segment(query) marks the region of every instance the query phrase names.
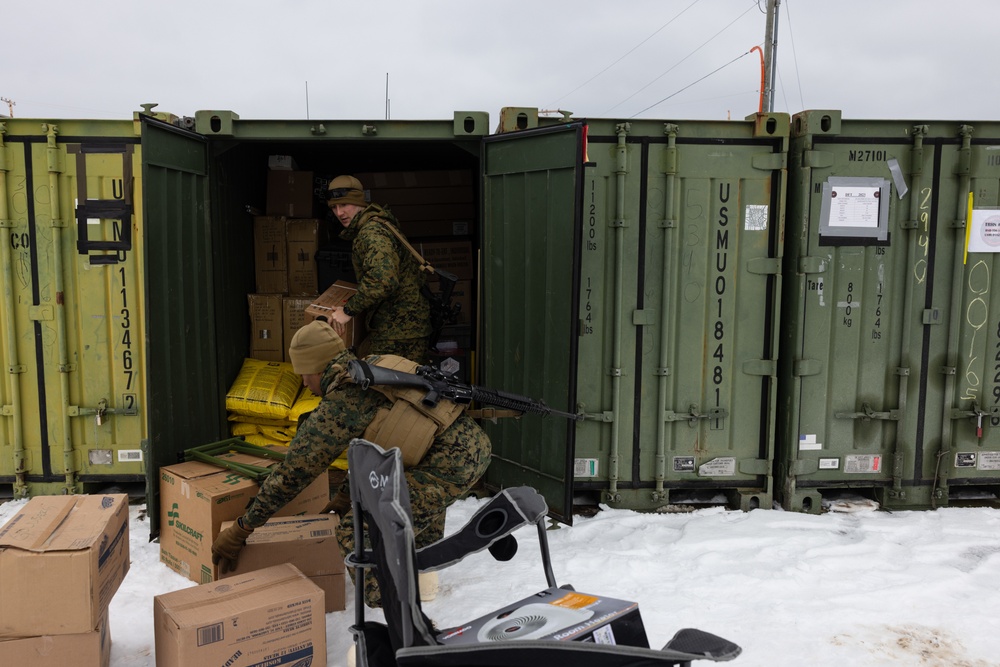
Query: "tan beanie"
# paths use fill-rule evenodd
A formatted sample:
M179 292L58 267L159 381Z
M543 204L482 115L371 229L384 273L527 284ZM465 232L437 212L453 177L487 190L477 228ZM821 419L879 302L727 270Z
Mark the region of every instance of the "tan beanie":
M343 175L335 178L329 182L327 196L329 204L355 204L363 207L368 205L365 192L362 183L355 176Z
M300 328L294 335L289 346L289 355L295 373L302 375L322 373L333 358L346 349L344 342L327 322L320 320L315 320Z

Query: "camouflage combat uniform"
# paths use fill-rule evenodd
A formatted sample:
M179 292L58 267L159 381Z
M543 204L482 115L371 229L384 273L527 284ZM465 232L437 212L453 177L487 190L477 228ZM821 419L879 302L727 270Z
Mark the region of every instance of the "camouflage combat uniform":
M291 443L286 457L263 482L257 496L246 512L244 523L251 527L258 527L312 482L346 449L351 439L362 435L379 408L389 404L389 399L377 391L365 390L350 382L338 384L349 361L356 358L349 350L338 355L326 368L321 383L325 395L319 406L299 428ZM471 418L465 414L438 436L419 463L405 470L410 496L417 549L443 538L445 509L469 491L485 473L490 460L491 446L488 436ZM344 554L353 553L353 513L347 512L337 529L338 544ZM379 607L379 595L373 577L366 577L365 594L369 606Z
M358 355L362 357L372 354L395 354L420 363L426 363L431 325L429 301L420 293L426 279L416 260L379 219L386 220L399 229L391 213L372 203L355 216L350 225L340 233L341 239L352 241L352 261L357 279L358 291L344 304L347 315L363 317L367 330L366 337L358 347Z

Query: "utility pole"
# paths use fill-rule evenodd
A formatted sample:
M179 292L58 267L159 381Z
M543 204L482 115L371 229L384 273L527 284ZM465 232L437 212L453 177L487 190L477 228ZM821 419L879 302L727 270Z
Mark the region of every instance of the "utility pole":
M764 48L764 66L765 78L763 96L763 112L773 111L774 87L776 64L778 21L778 13L780 0L768 0L765 43Z
M0 97L0 100L8 105L9 113L9 117L12 118L14 117L13 108L16 104L13 100L5 97Z

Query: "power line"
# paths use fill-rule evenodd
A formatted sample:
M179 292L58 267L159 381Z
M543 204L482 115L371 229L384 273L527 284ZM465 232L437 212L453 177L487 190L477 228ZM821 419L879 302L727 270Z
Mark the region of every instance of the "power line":
M634 118L640 114L645 112L673 97L728 66L745 56L751 53L749 50L723 65L688 85L682 88L644 109L633 114L630 118Z
M593 76L551 104L547 105L547 108L556 107L562 100L576 92L606 72L624 59L677 19L701 0L694 0L693 2L646 38L609 65Z
M755 1L742 13L687 55L651 81L628 97L622 100L614 106L608 109L600 115L606 115L626 102L653 84L685 61L696 53L743 17L757 5L757 0L753 0Z
M785 7L786 19L788 23L788 32L791 42L793 57L793 61L796 78L800 99L800 109L806 109L803 98L801 80L799 75L799 71L792 27L789 8L790 0L785 0Z

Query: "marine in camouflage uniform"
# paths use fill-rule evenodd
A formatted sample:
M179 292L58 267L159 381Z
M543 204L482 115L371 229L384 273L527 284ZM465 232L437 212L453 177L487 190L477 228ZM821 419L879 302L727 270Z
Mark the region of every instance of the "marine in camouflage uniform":
M421 363L427 362L429 339L432 330L429 301L420 293L427 279L412 254L387 227L387 222L398 230L398 224L390 212L378 205L365 202L361 182L352 176L339 176L330 182L328 203L343 226L340 237L352 243L352 261L357 281L357 291L343 307L343 313L351 317L363 317L367 332L366 337L357 348L360 358L372 354L394 354ZM346 208L346 212L338 210L337 205Z
M356 357L347 349L335 357L326 368L321 379L323 398L318 407L299 428L289 447L285 460L277 465L261 485L259 492L241 521L248 528L259 527L307 486L346 450L351 439L360 437L374 418L377 410L390 404L390 400L379 392L363 389L349 380L344 382L348 362ZM443 538L446 508L467 493L485 473L490 460L491 444L487 435L471 418L464 414L438 436L418 464L405 470L410 496L417 549ZM337 540L344 555L354 551L353 513L348 510L337 529ZM367 574L365 584L366 603L373 607L379 606L380 598L374 577ZM365 360L371 362L378 360L376 355Z

